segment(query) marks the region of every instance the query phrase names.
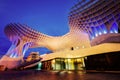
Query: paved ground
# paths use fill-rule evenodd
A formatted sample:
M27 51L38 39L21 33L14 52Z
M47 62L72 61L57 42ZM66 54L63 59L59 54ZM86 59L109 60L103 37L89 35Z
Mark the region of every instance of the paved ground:
M58 71L60 72L56 71L42 71L31 70L27 71L12 71L0 72L0 80L120 80L120 73L112 73L104 72L106 73L101 72L87 73L79 71Z

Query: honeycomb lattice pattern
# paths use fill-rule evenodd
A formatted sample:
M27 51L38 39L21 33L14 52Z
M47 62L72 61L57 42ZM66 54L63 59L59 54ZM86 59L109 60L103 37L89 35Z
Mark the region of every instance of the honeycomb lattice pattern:
M78 3L73 7L72 7L69 17L69 22L71 30L74 30L74 27L76 30L76 28L81 30L87 32L90 38L90 40L91 40L103 34L112 33L118 33L118 28L120 31L120 0L82 0L82 1Z
M69 14L69 20L70 32L62 36L55 37L46 35L35 30L26 25L16 24L17 23L8 24L5 29L5 33L12 43L11 47L3 58L1 58L0 63L1 65L5 65L10 68L16 67L18 63L23 57L28 48L41 47L45 47L53 51L54 52L64 51L64 52L77 49L86 48L90 47L90 43L93 45L101 44L103 42L108 42L105 40L109 40L107 41L112 42L112 40L115 42L120 42L120 40L116 38L114 40L112 39L114 36L109 36L110 34L117 35L118 38L120 35L118 34L120 31L120 0L82 0L79 2L71 8L71 10ZM5 60L13 60L11 59L15 58L19 60L14 60L13 62L9 63L5 63ZM104 40L100 40L98 39L105 38ZM105 39L107 38L108 36L108 39ZM15 63L14 64L14 65L11 64ZM19 58L21 59L18 59Z

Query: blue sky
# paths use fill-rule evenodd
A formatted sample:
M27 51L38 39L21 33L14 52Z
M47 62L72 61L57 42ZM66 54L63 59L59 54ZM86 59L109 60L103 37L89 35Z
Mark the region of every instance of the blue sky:
M58 36L63 35L69 31L68 18L68 14L70 10L71 7L75 4L77 0L0 0L0 33L0 44L1 42L0 49L0 54L5 54L9 47L10 47L11 43L5 35L4 32L4 28L7 24L12 23L18 23L25 24L39 31L48 35L54 36ZM47 49L43 49L37 48L38 49L33 49L28 51L27 53L31 52L32 51L38 51L43 54L44 53L48 52L48 50Z

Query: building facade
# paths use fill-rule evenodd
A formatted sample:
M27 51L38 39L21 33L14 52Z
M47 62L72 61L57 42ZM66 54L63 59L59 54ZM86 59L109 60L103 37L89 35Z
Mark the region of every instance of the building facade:
M100 54L113 52L120 51L120 5L120 1L118 0L81 0L71 8L71 10L69 14L69 23L70 29L68 33L62 36L55 36L57 37L46 35L33 29L26 25L24 25L13 23L7 25L5 29L5 33L12 43L12 44L6 55L3 56L0 61L0 65L4 65L10 69L20 65L21 62L27 49L31 48L40 47L45 47L52 51L53 51L53 53L47 54L42 55L43 60L42 58L43 69L52 70L84 70L85 66L85 62L87 63L85 59L88 59L85 57Z

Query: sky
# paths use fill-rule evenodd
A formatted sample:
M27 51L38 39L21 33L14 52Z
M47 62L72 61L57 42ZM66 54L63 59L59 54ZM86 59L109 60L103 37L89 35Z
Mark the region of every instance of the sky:
M37 30L45 34L53 36L60 36L65 34L69 31L68 16L70 9L78 0L0 0L0 44L0 55L1 55L5 54L11 45L11 43L7 37L5 36L4 31L5 26L10 23L18 23L25 24L36 30ZM49 52L52 52L44 48L35 48L33 49L29 49L26 53L27 56L31 51L39 51L41 55L42 54Z

